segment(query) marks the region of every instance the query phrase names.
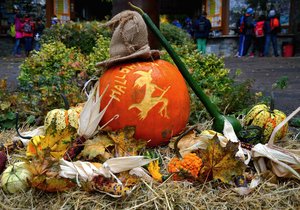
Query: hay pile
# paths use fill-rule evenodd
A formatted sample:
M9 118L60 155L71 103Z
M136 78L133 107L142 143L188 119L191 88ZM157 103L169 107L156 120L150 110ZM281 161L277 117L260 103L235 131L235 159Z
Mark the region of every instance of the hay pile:
M246 196L241 196L233 190L233 186L226 185L217 181L213 181L202 184L192 184L188 182L175 182L169 179L160 184L154 183L147 183L141 180L137 188L128 197L116 199L99 192L88 193L79 189L63 193L46 193L42 191L32 189L24 193L10 195L5 193L0 188L0 209L297 209L300 205L300 181L293 179L277 179L273 177L269 177L252 192ZM173 151L168 147L161 147L157 149L163 158L163 170L166 171L166 164L174 155ZM289 140L281 143L284 146L290 148L300 148L300 143L296 140L299 129L294 131L295 134L289 136ZM8 142L16 135L15 131L7 131L0 133L0 142ZM14 161L19 155L25 155L25 149L9 154L9 160Z

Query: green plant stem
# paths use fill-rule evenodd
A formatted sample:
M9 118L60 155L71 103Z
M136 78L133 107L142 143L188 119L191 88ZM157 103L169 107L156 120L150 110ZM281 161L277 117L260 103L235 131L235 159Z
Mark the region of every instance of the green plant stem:
M214 119L214 129L219 132L222 132L224 124L225 116L221 115L216 105L212 103L208 96L207 96L197 84L195 80L194 80L184 64L163 35L162 35L160 31L152 21L151 19L143 10L129 2L130 6L141 14L144 20L148 26L154 33L159 40L162 45L167 51L185 79L197 96L204 105L209 113ZM236 131L240 131L241 127L240 123L234 118L226 117L231 123Z

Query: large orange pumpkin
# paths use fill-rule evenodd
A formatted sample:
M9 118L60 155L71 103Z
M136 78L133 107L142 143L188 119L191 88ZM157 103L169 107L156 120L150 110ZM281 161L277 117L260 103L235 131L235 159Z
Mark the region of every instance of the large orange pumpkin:
M176 135L184 129L188 120L190 111L190 100L188 90L185 81L177 67L163 60L156 60L151 62L136 62L128 64L123 64L111 67L100 78L100 95L108 85L107 91L103 96L101 103L101 110L113 98L100 124L104 125L117 114L120 115L118 119L112 121L107 125L113 130L117 130L129 126L136 126L135 138L149 141L148 146L154 146L161 145L168 142L171 137Z

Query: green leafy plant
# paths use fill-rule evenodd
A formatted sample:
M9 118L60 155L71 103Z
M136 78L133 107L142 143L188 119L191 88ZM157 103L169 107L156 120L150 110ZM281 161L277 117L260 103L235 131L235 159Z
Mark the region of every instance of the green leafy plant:
M165 38L171 43L173 44L180 45L186 45L193 48L194 42L187 32L169 23L161 23L160 25L160 29Z
M288 85L288 78L287 76L284 76L280 77L273 85L272 83L272 88L275 89L281 89L281 90L285 89Z
M81 102L83 99L80 94L83 83L87 76L85 73L86 71L86 60L84 56L73 48L67 48L62 42L55 42L48 44L44 44L41 51L35 53L30 57L26 59L24 63L20 67L20 76L18 77L20 84L20 89L23 93L19 96L23 99L23 106L29 109L24 112L29 111L36 116L43 116L49 110L63 106L60 94L66 95L71 105Z
M18 92L9 92L6 87L6 79L1 79L0 82L0 131L2 130L11 129L15 127L16 125L16 113L14 112L18 111L19 105L17 105L21 103L21 100ZM29 116L24 113L23 113L19 115L19 119L20 117L24 122L26 120L27 124L31 124L34 123L34 116L30 115Z
M100 22L94 21L90 22L69 22L71 23L52 25L50 28L46 29L42 37L42 43L51 43L55 41L59 41L65 44L68 49L73 47L78 49L84 54L88 54L92 52L93 48L96 44L99 35L106 37L110 37L110 32L107 27L102 27Z
M90 75L92 75L99 69L94 65L98 62L106 60L109 58L109 52L110 38L104 36L100 34L97 39L96 42L95 46L94 46L92 51L87 57L87 65L86 67L89 74Z

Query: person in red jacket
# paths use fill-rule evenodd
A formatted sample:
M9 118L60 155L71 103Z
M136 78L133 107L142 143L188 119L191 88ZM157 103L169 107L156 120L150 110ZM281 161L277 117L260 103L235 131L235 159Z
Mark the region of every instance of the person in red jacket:
M266 17L264 15L260 15L262 16L259 16L258 20L255 25L255 31L256 43L256 47L259 53L259 55L261 58L264 54L265 38L265 27L264 29L265 21Z
M33 44L34 28L35 27L34 23L31 19L31 18L27 13L24 18L24 21L22 25L23 36L25 43L25 52L27 57L28 57L30 52L32 49Z

